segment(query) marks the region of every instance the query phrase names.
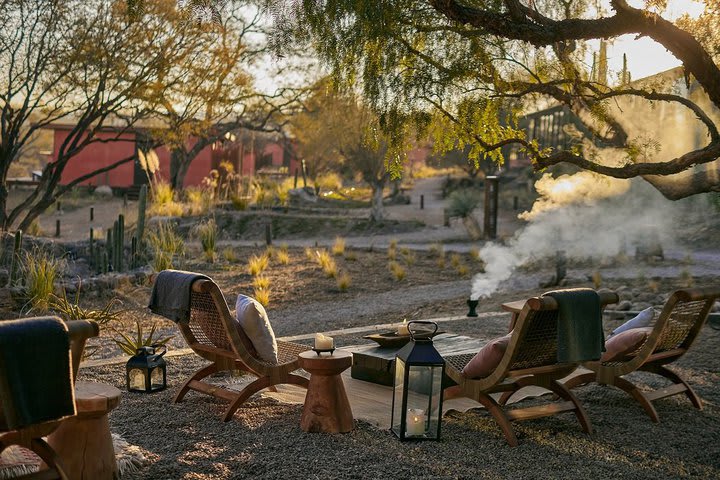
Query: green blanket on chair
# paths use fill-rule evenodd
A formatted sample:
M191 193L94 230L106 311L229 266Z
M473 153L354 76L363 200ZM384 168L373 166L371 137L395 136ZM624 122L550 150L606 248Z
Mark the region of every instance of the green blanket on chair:
M558 341L557 356L557 361L561 363L599 360L603 351L605 351L600 298L595 290L587 288L572 289L552 291L544 294L550 296L558 302L558 313L557 336Z
M70 344L67 331L63 322L59 319L43 318L0 321L0 403L8 429L12 430L47 421L60 419L75 414L74 392L72 378Z

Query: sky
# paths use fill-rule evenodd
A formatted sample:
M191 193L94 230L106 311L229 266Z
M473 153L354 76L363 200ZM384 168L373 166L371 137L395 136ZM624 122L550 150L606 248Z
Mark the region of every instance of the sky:
M625 35L614 40L608 47L608 65L611 70L618 72L622 70L622 61L623 53L627 54L628 60L628 67L634 79L640 79L679 66L680 62L663 47L646 37L636 39L631 35ZM663 17L670 20L674 20L686 12L693 17L699 16L704 8L702 4L694 0L669 0L667 10ZM642 7L643 0L632 0L627 3L635 7Z

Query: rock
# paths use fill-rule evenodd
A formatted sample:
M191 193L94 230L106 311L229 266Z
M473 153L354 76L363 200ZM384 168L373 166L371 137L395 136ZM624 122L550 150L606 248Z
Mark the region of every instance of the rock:
M103 185L96 187L94 191L94 194L101 198L105 198L114 196L113 195L112 189L110 186L106 185Z
M644 302L653 303L657 301L657 294L650 292L643 292L641 293L635 297L635 301L638 302Z
M638 302L633 304L632 309L634 311L641 311L649 307L650 307L654 306L650 303L646 302Z
M634 297L633 293L631 292L633 291L628 288L627 288L623 290L617 290L618 295L620 300L628 301L632 301Z
M301 204L306 203L310 203L312 204L317 203L318 199L313 189L309 187L304 188L290 189L288 192L290 203L297 203Z
M624 311L628 311L632 308L633 304L630 300L621 300L614 309L617 310Z
M716 301L716 302L712 307L712 312L720 312L720 301Z

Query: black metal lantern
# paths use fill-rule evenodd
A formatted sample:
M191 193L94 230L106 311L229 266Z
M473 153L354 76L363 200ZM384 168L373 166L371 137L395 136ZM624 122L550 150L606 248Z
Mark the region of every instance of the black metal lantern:
M162 358L166 351L165 345L154 345L152 346L147 346L137 349L136 354L129 359L126 366L126 382L128 391L149 393L162 390L166 388L166 361ZM162 348L161 353L155 353L158 348Z
M432 337L437 330L437 323L424 321L412 321L407 325L410 331L411 341L397 353L395 360L395 374L391 422L391 430L401 441L410 440L439 440L440 431L442 412L443 381L445 366L445 361L433 346ZM416 338L412 330L412 324L431 324L435 330L429 335Z

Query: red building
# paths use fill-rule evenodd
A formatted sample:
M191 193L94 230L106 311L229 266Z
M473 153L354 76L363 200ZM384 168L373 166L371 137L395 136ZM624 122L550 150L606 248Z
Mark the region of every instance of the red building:
M247 175L252 175L261 169L275 171L294 172L299 163L286 142L276 138L258 135L245 135L238 139L232 136L227 140L215 143L203 149L192 162L184 180L184 187L199 185L212 169L217 169L222 161L228 161L233 164L235 171ZM61 183L66 184L84 175L110 165L127 157L134 156L135 160L119 166L107 172L95 176L81 183L82 185L93 186L107 185L116 188L130 188L147 182L147 175L140 166L137 156L138 145L142 142L144 134L134 131L125 132L119 138L116 130L106 129L97 134L98 139L111 141L91 143L69 161L62 174ZM53 129L53 147L51 161L56 161L60 147L71 132L71 126L55 125ZM159 161L159 174L162 179L170 179L170 151L164 147L155 148Z

